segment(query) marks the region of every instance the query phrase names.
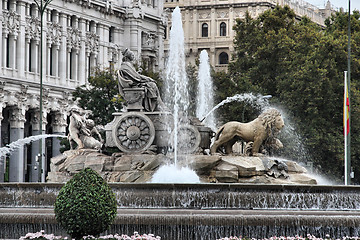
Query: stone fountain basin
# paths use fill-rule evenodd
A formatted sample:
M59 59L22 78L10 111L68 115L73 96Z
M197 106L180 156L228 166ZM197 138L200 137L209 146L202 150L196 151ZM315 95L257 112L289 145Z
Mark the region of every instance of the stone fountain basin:
M201 184L164 184L142 183L110 183L118 202L118 213L115 221L107 233L121 233L130 234L136 231L143 233L153 233L160 236L164 239L216 239L227 236L246 236L252 238L268 238L272 236L290 236L311 234L324 238L327 233L334 238L345 236L356 236L360 231L360 187L356 186L285 185L205 183ZM57 224L53 210L53 205L59 191L63 184L55 183L0 183L0 239L17 239L29 232L36 232L44 229L46 233L66 236L65 231Z
M288 209L293 210L322 210L326 211L335 210L358 211L360 208L360 187L354 186L299 185L239 184L213 183L191 184L167 184L145 183L111 183L109 184L115 193L118 204L118 208L149 209L171 208L174 209L246 209L250 210L259 209L264 210L273 209L284 210ZM20 207L31 208L52 208L56 199L58 193L64 184L58 183L0 183L0 208Z

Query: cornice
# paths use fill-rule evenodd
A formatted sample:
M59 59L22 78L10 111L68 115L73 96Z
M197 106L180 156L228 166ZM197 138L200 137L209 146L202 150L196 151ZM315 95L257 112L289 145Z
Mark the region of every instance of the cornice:
M23 79L6 77L7 76L1 76L0 78L0 82L6 82L6 84L11 84L16 86L25 85L26 85L33 88L39 88L40 83L34 83L34 82L29 80L29 81ZM63 86L54 85L45 83L43 83L43 88L49 88L53 91L58 92L62 92L67 91L71 92L75 90L75 86L74 88Z
M224 8L228 8L232 7L234 8L254 6L258 6L275 7L276 5L276 4L268 2L241 2L243 3L238 3L220 4L211 4L205 5L187 6L180 6L179 5L180 9L191 10L195 10L193 9L199 10L199 9ZM174 9L176 7L170 7L164 6L164 8L170 9Z

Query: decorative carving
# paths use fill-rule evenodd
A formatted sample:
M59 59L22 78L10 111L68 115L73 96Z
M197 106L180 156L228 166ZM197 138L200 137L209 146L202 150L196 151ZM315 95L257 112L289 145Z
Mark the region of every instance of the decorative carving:
M130 112L132 113L127 113L120 117L113 129L113 138L117 146L121 151L130 153L135 152L139 152L144 151L150 147L154 140L155 136L155 130L154 126L152 122L148 117L143 114L135 112Z
M60 112L56 112L53 116L53 125L60 126L67 126L66 117L66 115Z
M61 41L62 31L62 27L60 24L51 22L48 22L47 27L47 39L48 43L52 44L59 45Z
M86 38L85 42L86 50L87 53L98 53L99 51L99 35L93 32L87 32L86 34Z
M220 18L228 18L229 13L227 12L221 11L223 12L218 12L217 17Z
M5 10L3 10L2 24L3 32L3 33L7 34L12 33L10 34L16 35L19 33L20 29L19 30L20 22L20 14L17 13L17 12L10 10L11 11Z
M200 19L210 19L211 17L211 13L209 12L205 12L200 14Z
M25 108L22 106L18 107L19 108L15 107L11 109L9 119L10 120L10 124L12 128L23 128L26 120L25 115Z
M39 18L37 17L32 16L30 17L26 17L26 21L25 30L26 38L29 39L40 40L41 23Z
M108 49L108 58L112 60L113 63L117 63L119 60L119 55L121 48L118 44L110 43L110 45Z
M182 153L193 153L197 150L200 145L201 140L201 136L200 133L197 128L191 125L180 125L178 132L178 139L180 139L178 146L179 151ZM172 133L173 136L176 133ZM175 137L171 137L172 140Z
M72 48L79 50L81 46L81 31L79 29L71 27L68 27L67 30L67 47L70 49L74 49Z
M27 95L28 85L26 85L22 84L21 86L20 84L20 92L16 92L15 94L16 100L17 98L17 103L18 105L22 105L26 104L28 97Z
M33 126L33 130L38 130L38 126L40 121L40 112L38 111L34 111L33 113L32 111L31 117L31 121L30 121ZM35 129L34 127L35 125Z
M155 45L156 35L154 33L144 32L143 31L142 38L142 47L147 48L152 48L150 49L155 50Z
M240 10L241 11L235 12L235 16L239 18L244 18L245 14L244 12Z

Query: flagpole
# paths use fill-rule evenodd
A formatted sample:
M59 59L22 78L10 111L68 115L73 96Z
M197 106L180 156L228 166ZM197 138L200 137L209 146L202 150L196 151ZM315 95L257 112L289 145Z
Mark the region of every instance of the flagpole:
M347 121L348 117L347 100L348 95L347 92L347 76L348 72L346 71L344 71L344 96L343 111L343 115L344 133L344 178L344 184L347 185L348 185L348 179L349 175L348 168L348 163L347 158L348 160L348 155L347 146L348 146L347 142L348 132Z
M351 144L350 137L351 139L351 129L350 124L351 120L350 105L351 101L350 100L351 90L350 92L351 68L351 7L350 0L349 0L348 19L348 63L347 80L348 108L348 125L349 129L346 130L350 133L348 134L347 135L347 145L345 150L347 153L346 164L345 181L345 185L350 185L351 181L350 173L351 165L351 152L350 148Z

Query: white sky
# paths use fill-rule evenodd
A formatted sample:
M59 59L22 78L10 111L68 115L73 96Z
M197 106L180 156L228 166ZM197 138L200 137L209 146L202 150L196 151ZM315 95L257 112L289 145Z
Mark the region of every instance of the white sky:
M331 5L336 9L338 9L341 7L343 7L346 12L348 10L349 0L334 0L330 0ZM304 0L307 2L315 6L320 8L324 8L327 2L327 0ZM351 1L350 5L351 7L351 11L355 10L353 9L360 10L360 0L350 0Z

